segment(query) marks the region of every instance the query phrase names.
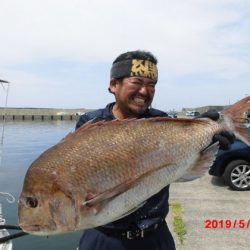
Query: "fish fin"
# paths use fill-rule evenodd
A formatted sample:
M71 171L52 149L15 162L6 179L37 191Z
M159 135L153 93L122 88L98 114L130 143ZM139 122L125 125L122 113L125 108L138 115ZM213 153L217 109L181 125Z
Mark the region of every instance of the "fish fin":
M225 117L225 121L227 125L232 126L231 130L235 133L236 137L243 141L245 143L249 146L250 146L250 136L248 132L244 123L245 123L244 113L248 112L250 109L250 96L248 96L237 102L230 107L224 110L223 113Z
M192 169L185 175L176 181L178 182L182 182L191 181L195 179L199 178L205 174L213 163L216 157L219 147L219 144L220 143L216 142L202 151L200 154L200 156L195 163Z
M179 126L184 127L193 126L195 124L207 125L207 120L210 120L206 118L193 119L187 118L178 118L160 117L153 117L151 118L146 118L147 122L170 122L174 124L178 124ZM140 118L139 120L141 120Z
M94 215L98 214L98 212L102 209L103 205L104 204L100 202L106 202L110 199L113 198L118 195L123 191L125 185L121 184L123 185L120 185L110 192L110 190L107 191L103 193L85 201L80 205L85 206L86 206L90 209L91 209ZM136 210L140 207L144 205L147 202L143 202L143 203L139 205L131 210L120 216L118 219L122 218L128 215ZM92 192L91 195L93 195Z
M89 192L87 196L86 201L82 203L80 200L81 199L75 198L76 202L76 207L80 207L81 209L83 208L87 210L92 212L95 215L99 213L99 212L102 208L104 204L105 203L98 203L92 202L91 204L91 200L95 198L96 196L97 195L92 192Z
M93 123L95 119L96 118L92 119L83 124L81 127L76 130L72 132L71 132L64 137L61 141L62 142L66 140L71 138L72 137L76 134L80 133L80 131L83 132L81 131L87 130L93 127L99 126L105 123L106 122L105 120L99 121L95 123Z
M86 122L86 123L76 130L72 132L70 132L63 138L62 138L60 142L63 142L69 139L70 139L75 136L75 134L81 133L82 131L90 129L97 126L100 126L107 122L108 121L102 120L103 121L94 122L95 119L92 119Z
M101 209L102 209L103 205L104 204L100 204L100 203L92 207L91 208L94 215L98 214Z
M86 199L83 203L82 201L82 206L93 206L100 202L105 201L103 200L108 200L121 193L125 190L126 190L132 185L129 183L123 183L111 189L109 189L105 191L102 193L95 195L91 193L91 199L89 195L88 194Z
M103 193L96 194L90 193L91 194L86 196L88 197L82 202L82 206L94 206L100 202L106 201L116 196L134 186L138 183L139 180L152 173L162 168L166 167L166 165L164 165L157 168L147 172L138 177L138 178L130 180L126 182L116 186L103 192Z
M83 124L83 125L73 132L71 132L62 139L62 141L64 141L76 135L84 133L93 129L116 125L116 126L123 125L135 120L138 122L142 121L153 122L164 122L169 121L176 122L185 126L189 124L192 125L193 123L197 123L206 124L206 121L199 119L179 118L159 117L153 117L151 118L146 118L148 119L142 118L138 119L134 118L130 118L121 120L116 119L114 120L103 120L97 121L93 119Z
M63 141L72 137L76 135L81 134L86 131L88 132L93 129L100 128L104 126L108 126L116 124L117 125L121 125L128 122L135 120L137 119L135 118L126 119L120 120L116 119L112 120L97 120L97 122L95 118L85 123L76 130L73 132L71 132L63 138Z
M88 194L86 200L82 202L82 206L94 206L100 202L106 201L114 197L127 190L133 186L137 184L138 180L145 176L147 174L145 174L136 179L131 180L116 186L101 193L95 195L92 193L91 192L89 196Z

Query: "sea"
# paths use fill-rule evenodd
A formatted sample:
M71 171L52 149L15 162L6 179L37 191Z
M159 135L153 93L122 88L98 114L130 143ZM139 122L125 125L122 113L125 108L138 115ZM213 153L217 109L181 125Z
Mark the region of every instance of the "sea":
M69 133L75 130L75 121L63 121L9 121L5 122L4 129L0 121L0 135L3 135L2 142L0 146L0 192L5 192L9 193L15 197L15 203L8 203L5 197L0 196L0 202L2 206L2 215L5 219L7 224L14 225L18 225L17 209L18 205L18 200L22 187L25 174L31 163L44 151L57 143ZM79 231L77 232L51 236L36 236L28 235L12 240L13 250L76 250L81 236L83 232ZM8 230L11 235L19 231Z

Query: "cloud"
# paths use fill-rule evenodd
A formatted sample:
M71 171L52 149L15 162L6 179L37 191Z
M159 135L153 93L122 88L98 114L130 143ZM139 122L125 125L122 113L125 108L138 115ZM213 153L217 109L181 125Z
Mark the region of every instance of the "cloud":
M70 106L79 104L96 107L103 106L106 101L113 99L105 92L102 98L95 99L86 97L82 101L79 94L84 90L91 97L97 92L106 91L110 66L115 57L126 50L143 49L152 51L159 59L160 80L158 89L160 93L156 95L155 103L159 108L168 106L174 107L187 106L191 100L185 98L187 92L196 101L193 105L206 104L210 102L228 102L229 96L235 98L248 92L247 83L249 83L249 60L250 34L249 29L250 17L249 13L250 2L246 0L188 0L184 1L174 0L137 0L133 1L109 0L103 1L73 0L69 1L63 0L25 0L21 1L13 0L1 0L0 33L1 38L0 51L1 57L0 68L1 76L23 84L23 88L12 87L14 97L10 102L14 105L29 105L37 106L44 105L57 106L61 105ZM198 90L200 85L204 89L217 85L218 93L228 88L227 94L215 94L208 96ZM41 97L31 98L32 94L46 91L54 89L50 94L51 100L45 102ZM168 90L177 91L180 99L174 106L175 98L169 96L169 103L162 93L168 94ZM24 90L29 81L32 86L30 91ZM80 99L72 99L67 96L68 92ZM212 84L209 80L209 75L213 75ZM188 87L183 87L186 80ZM63 101L65 95L67 101Z

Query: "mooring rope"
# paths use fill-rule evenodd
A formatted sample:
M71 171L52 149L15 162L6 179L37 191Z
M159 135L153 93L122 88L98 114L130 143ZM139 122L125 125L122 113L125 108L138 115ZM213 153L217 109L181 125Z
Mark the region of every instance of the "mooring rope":
M10 240L18 238L29 234L27 233L26 233L22 231L23 232L19 232L11 235L5 236L1 238L0 239L0 244L4 243Z
M0 230L21 230L21 232L15 233L11 235L3 236L5 237L0 238L0 244L7 242L13 239L14 239L27 235L27 233L23 232L21 228L20 227L15 225L11 225L5 224L6 220L3 217L2 209L2 205L0 202ZM16 202L15 201L15 197L12 195L6 192L0 192L0 196L4 196L2 197L6 198L7 202L12 203Z

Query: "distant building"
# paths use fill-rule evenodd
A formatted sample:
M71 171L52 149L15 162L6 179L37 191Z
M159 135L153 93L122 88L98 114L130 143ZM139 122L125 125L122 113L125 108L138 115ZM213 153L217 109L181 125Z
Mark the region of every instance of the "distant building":
M223 111L226 108L230 106L202 106L204 107L190 108L184 108L183 107L182 112L188 112L188 111L192 112L197 111L195 112L203 113L209 110L217 110L215 111L219 112Z

